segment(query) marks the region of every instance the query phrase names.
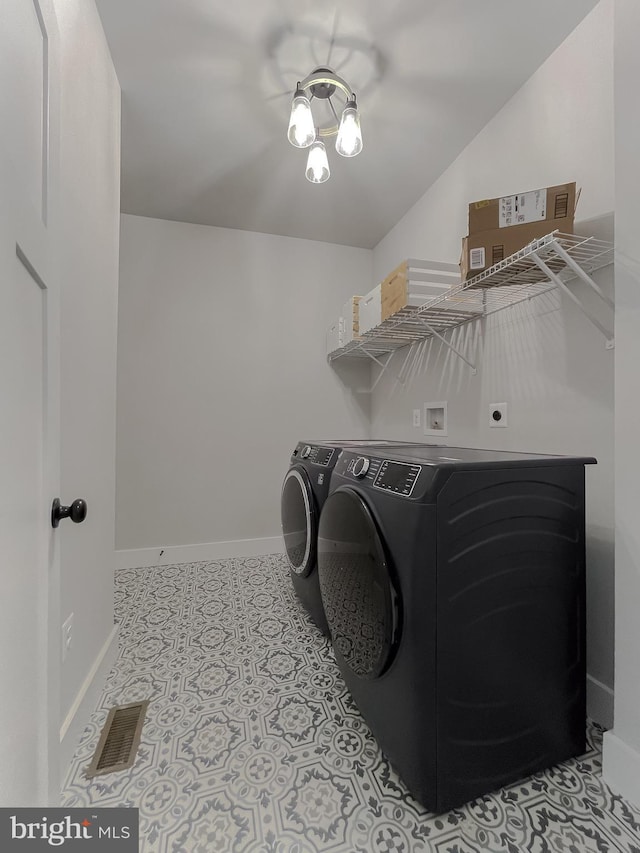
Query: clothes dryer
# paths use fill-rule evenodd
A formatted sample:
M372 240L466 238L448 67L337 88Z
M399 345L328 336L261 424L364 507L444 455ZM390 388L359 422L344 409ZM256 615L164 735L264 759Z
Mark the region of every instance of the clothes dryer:
M596 462L593 458L563 457L433 446L390 449L346 448L339 457L320 519L318 539L319 586L336 658L354 700L385 753L416 798L431 810L441 812L585 751L585 464Z
M284 479L281 496L281 520L286 553L289 563L291 579L298 598L313 620L323 633L328 634L319 588L316 561L317 532L320 512L329 492L331 474L343 447L354 444L364 448L399 445L405 447L414 446L404 442L360 439L347 440L299 441L291 456L289 469Z

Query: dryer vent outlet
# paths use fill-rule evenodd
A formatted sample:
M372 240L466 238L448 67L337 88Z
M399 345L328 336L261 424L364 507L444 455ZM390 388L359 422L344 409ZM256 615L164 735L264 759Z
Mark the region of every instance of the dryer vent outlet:
M491 403L489 406L489 427L499 427L504 428L508 426L508 405L505 401L500 403Z

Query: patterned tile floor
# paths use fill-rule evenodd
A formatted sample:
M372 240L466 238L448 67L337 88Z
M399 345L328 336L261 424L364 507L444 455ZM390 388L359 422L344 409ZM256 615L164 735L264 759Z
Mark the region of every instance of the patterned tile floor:
M99 705L81 739L65 784L65 806L139 806L142 853L401 853L479 853L485 851L582 853L586 851L640 853L640 815L601 781L601 730L590 725L587 754L439 817L428 813L412 799L381 753L346 692L327 642L311 625L295 600L282 556L253 558L116 572L116 613L121 625L121 650ZM150 697L151 701L136 762L131 770L89 779L84 778L109 706Z

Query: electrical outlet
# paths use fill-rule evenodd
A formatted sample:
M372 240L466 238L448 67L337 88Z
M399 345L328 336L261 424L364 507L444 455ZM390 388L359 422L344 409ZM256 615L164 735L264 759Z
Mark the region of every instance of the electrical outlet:
M74 615L72 612L62 625L62 662L66 660L68 654L72 647L73 637L73 621Z
M500 403L491 403L489 406L489 427L499 427L504 428L508 426L508 405L505 401Z
M421 410L418 408L413 409L413 427L421 427Z

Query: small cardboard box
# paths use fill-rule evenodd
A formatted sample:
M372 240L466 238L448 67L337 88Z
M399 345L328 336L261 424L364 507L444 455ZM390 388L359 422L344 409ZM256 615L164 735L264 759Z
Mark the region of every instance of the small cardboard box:
M378 285L362 298L359 304L359 334L364 334L405 309L413 309L421 306L431 299L446 295L450 289L460 283L459 268L453 264L414 259L406 259ZM448 303L443 305L443 309L449 307Z
M343 347L344 345L344 323L342 318L339 318L338 320L331 324L326 333L326 351L328 355Z
M354 340L359 340L359 304L361 300L361 296L352 296L345 304L342 311L343 329L343 339L344 345Z
M359 304L359 334L362 335L374 328L381 323L382 319L381 314L381 284L379 284L363 297Z
M462 239L462 251L460 265L462 281L466 281L523 248L531 242L557 230L563 233L572 234L574 218L571 210L571 216L556 220L552 223L547 220L527 224L489 230L467 236Z
M574 182L512 195L472 202L469 206L469 236L486 231L538 223L546 221L548 225L547 233L559 228L556 222L573 216L576 204L576 183Z

